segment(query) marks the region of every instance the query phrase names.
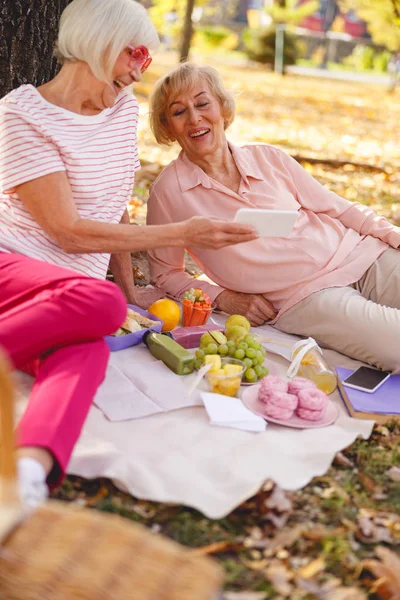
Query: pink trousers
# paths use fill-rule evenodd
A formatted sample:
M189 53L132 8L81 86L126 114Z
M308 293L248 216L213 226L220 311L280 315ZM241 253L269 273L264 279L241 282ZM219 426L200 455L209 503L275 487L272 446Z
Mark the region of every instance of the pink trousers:
M52 488L62 480L74 446L78 438L97 389L103 380L110 352L102 337L117 330L126 316L126 301L120 289L111 282L94 279L45 262L20 255L0 253L0 345L4 347L15 367L26 371L36 377L27 409L20 422L17 431L17 445L41 447L49 451L55 459L55 467L47 479Z

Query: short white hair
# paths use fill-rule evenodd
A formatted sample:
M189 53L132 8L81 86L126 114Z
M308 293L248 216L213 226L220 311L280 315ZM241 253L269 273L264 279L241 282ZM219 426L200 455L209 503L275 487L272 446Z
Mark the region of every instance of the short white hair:
M109 82L112 78L112 70L119 55L125 47L131 44L146 46L150 52L156 51L160 42L155 28L145 8L135 0L73 0L61 14L58 39L56 45L55 55L62 64L68 61L80 60L87 63L95 76L100 80Z

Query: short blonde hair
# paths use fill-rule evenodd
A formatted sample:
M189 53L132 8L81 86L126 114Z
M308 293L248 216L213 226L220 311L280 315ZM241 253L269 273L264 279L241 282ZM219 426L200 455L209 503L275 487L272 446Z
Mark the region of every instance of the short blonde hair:
M95 76L100 80L109 82L112 78L112 70L119 55L125 47L132 43L146 46L150 52L157 50L160 42L155 28L151 21L145 8L135 0L73 0L65 9L61 15L58 39L56 45L55 54L61 64L66 62L79 60L87 63Z
M157 142L161 144L169 145L176 141L169 131L167 123L167 112L168 104L181 94L190 91L201 78L208 86L210 90L217 99L221 107L221 112L223 116L225 130L233 122L235 114L235 103L233 94L225 90L221 77L215 69L209 66L199 66L189 62L185 62L166 75L156 82L149 99L150 111L150 126Z

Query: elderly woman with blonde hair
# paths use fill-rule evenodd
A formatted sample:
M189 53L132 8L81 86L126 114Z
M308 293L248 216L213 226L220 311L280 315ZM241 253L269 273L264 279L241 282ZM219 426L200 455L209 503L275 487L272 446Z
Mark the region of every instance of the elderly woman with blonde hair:
M289 237L260 238L245 244L212 251L189 244L187 249L213 283L202 282L202 286L223 312L244 314L254 326L268 322L284 332L314 337L320 344L386 370L400 370L399 344L400 334L400 229L361 204L347 201L322 186L293 159L278 148L262 143L237 146L227 140L225 132L234 119L235 105L232 94L225 90L219 74L211 67L185 63L160 79L153 89L150 104L150 123L157 141L163 144L178 142L181 148L179 156L166 167L152 186L148 206L148 224L157 225L178 222L197 215L233 220L239 208L298 211L297 221ZM152 277L155 283L171 295L179 297L193 285L193 279L184 270L184 249L171 247L163 250L154 249L149 252Z
M149 227L130 227L126 208L139 164L137 144L138 103L131 90L132 84L140 81L159 43L156 31L143 6L133 0L73 0L62 13L56 53L62 66L55 78L41 86L23 85L0 100L1 153L0 162L0 343L8 352L15 367L27 370L36 377L28 407L18 427L18 460L22 498L29 504L35 504L46 496L47 488L60 482L96 391L104 377L109 352L103 337L116 331L126 316L128 302L145 306L160 295L157 290L146 290L140 295L134 285L130 252L168 246L183 247L193 242L197 247L214 249L254 239L258 236L250 227L197 216L180 223ZM116 281L124 293L115 284L105 281L109 261Z

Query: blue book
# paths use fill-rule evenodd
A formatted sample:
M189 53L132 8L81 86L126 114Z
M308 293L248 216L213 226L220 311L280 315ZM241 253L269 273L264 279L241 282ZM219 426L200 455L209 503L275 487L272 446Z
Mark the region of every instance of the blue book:
M375 392L370 393L344 386L342 383L344 379L355 371L336 366L336 370L338 377L338 387L344 403L350 415L356 418L374 420L381 423L394 419L400 420L400 375L391 375Z

